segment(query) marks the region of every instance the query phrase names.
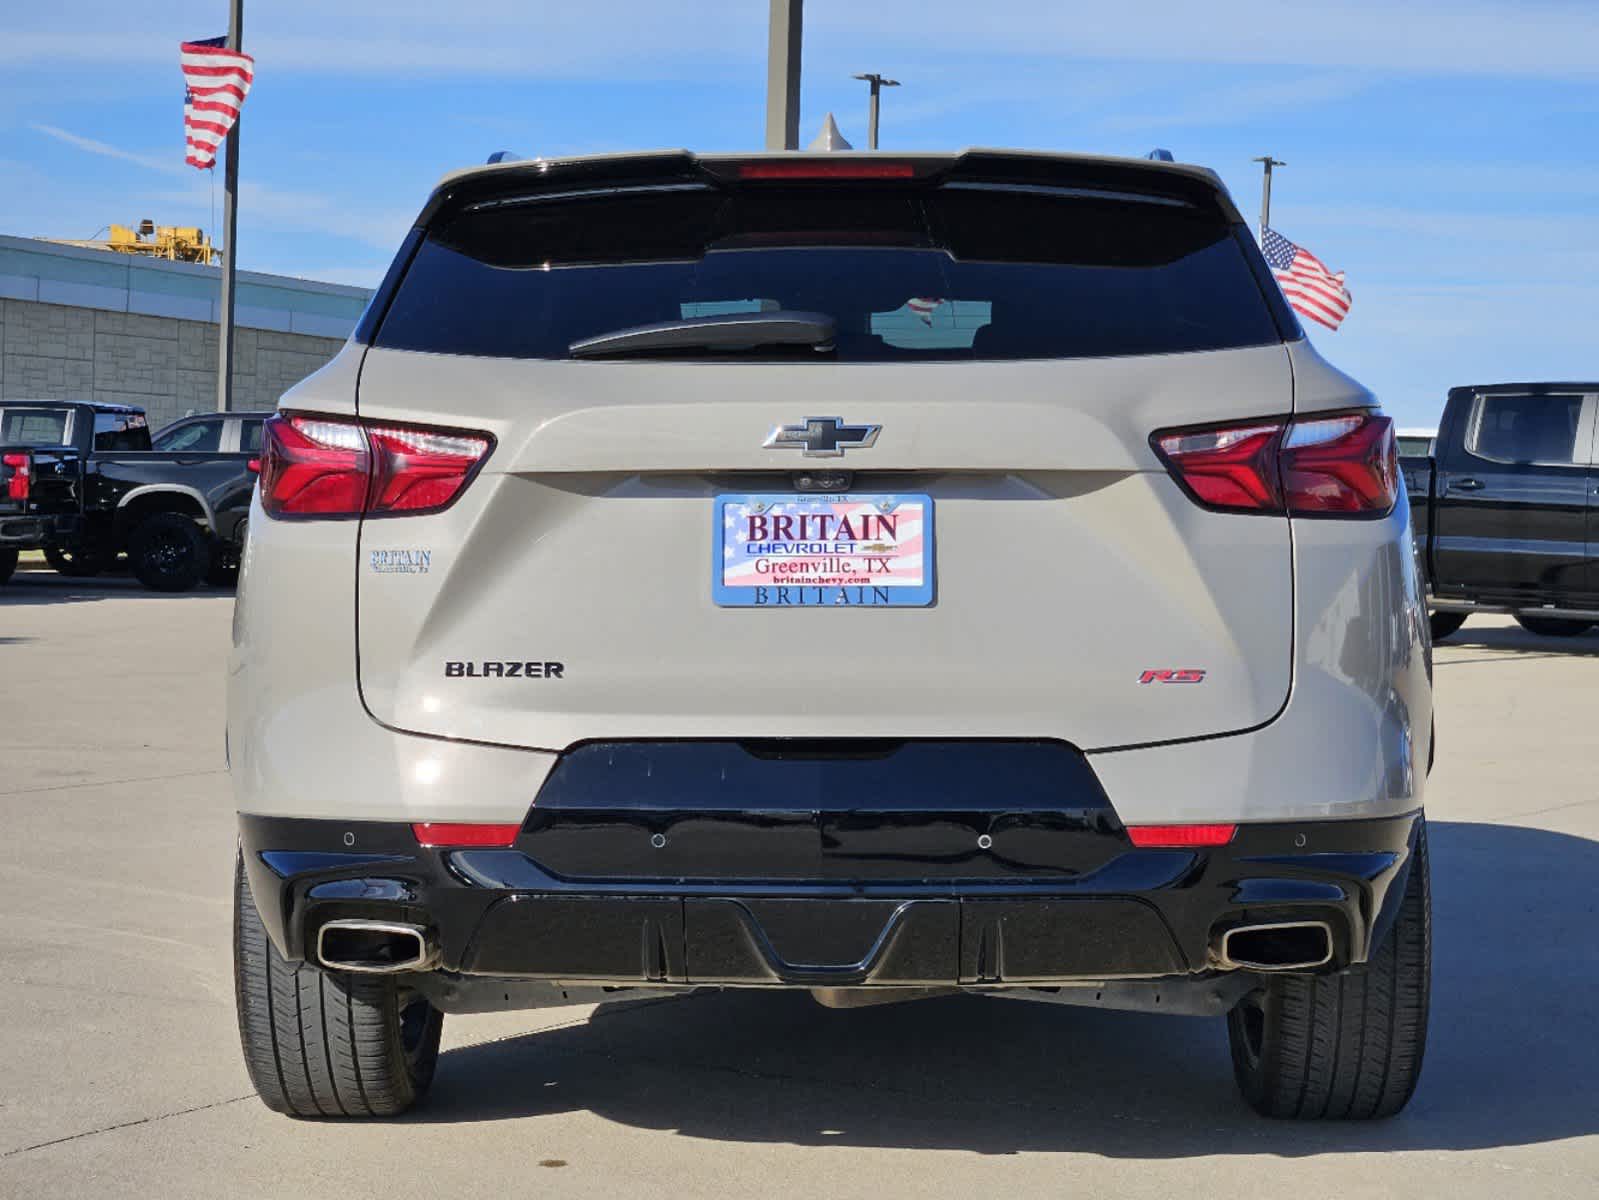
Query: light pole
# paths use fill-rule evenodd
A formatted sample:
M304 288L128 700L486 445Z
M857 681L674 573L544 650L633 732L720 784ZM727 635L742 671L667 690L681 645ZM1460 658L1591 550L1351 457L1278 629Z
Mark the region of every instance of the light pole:
M1270 206L1273 172L1274 167L1288 165L1283 161L1277 160L1268 154L1251 160L1262 164L1264 172L1263 179L1263 191L1260 224L1260 236L1263 243L1266 230L1269 226Z
M880 90L884 87L900 86L899 81L887 78L875 73L854 74L853 78L868 82L870 87L868 143L868 150L878 150L879 142L878 132L879 126Z
M793 150L798 148L803 19L803 0L770 0L768 69L765 143L767 150Z

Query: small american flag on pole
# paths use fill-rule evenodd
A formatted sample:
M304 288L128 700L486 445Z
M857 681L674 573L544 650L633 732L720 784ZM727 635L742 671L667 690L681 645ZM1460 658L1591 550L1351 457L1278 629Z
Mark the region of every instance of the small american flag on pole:
M1296 311L1335 331L1347 315L1353 298L1345 285L1343 272L1331 273L1317 257L1268 227L1263 232L1263 249L1265 257L1285 296Z
M186 163L200 169L214 167L217 150L237 121L240 109L253 81L254 60L251 56L225 47L223 37L180 44L180 62L187 87L185 110Z

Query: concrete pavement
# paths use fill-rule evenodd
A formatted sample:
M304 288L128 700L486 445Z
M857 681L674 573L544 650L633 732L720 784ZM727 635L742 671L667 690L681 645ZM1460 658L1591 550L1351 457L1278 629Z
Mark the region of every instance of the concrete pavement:
M1301 1125L1263 1122L1235 1098L1220 1021L1078 1011L993 999L953 999L835 1013L799 996L733 994L447 1020L438 1080L428 1103L405 1121L383 1124L293 1122L269 1112L252 1097L236 1044L228 937L234 825L222 757L222 696L230 595L151 596L129 585L24 572L0 592L0 1184L0 1196L435 1196L439 1194L594 1196L1237 1196L1242 1190L1314 1195L1594 1196L1599 1193L1599 1046L1591 1000L1599 989L1599 635L1566 642L1531 637L1504 619L1476 618L1438 652L1440 758L1430 792L1437 942L1432 1036L1421 1088L1404 1116L1382 1125Z

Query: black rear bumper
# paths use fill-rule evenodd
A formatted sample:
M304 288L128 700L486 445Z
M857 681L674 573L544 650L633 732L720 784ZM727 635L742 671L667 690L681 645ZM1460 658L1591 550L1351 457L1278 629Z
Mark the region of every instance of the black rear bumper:
M444 970L469 975L633 984L822 986L983 986L1194 975L1216 969L1214 945L1227 927L1277 921L1325 921L1332 931L1334 968L1366 960L1386 930L1403 887L1419 813L1386 819L1243 825L1228 845L1202 849L1136 849L1081 754L1051 743L903 743L866 756L807 758L786 746L769 757L729 743L582 748L567 755L542 789L513 848L436 850L419 846L408 824L240 816L242 851L256 904L280 952L301 959L323 922L341 917L401 921L428 929ZM846 795L859 806L833 807Z
M0 548L24 550L37 549L76 537L82 520L75 514L0 514Z

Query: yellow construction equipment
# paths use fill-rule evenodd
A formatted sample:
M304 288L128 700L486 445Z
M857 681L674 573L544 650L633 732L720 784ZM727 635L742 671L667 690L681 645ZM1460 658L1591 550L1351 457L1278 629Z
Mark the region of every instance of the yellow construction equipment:
M109 236L103 240L47 239L64 244L176 261L213 264L221 257L203 230L197 227L157 226L151 219L143 219L136 228L113 224L108 227Z

